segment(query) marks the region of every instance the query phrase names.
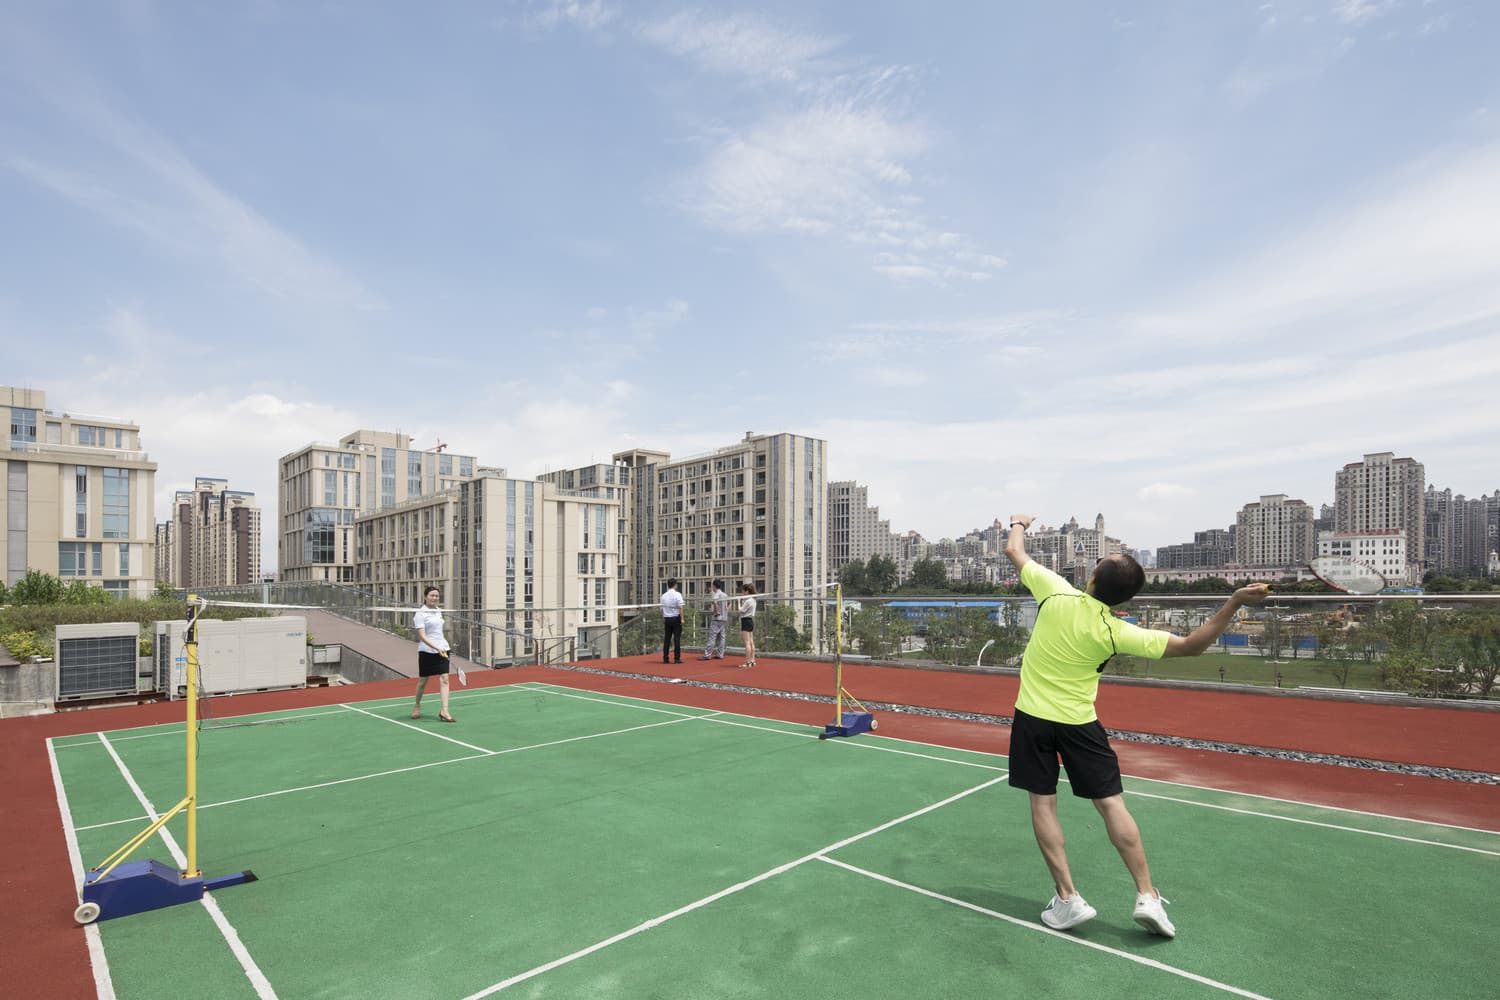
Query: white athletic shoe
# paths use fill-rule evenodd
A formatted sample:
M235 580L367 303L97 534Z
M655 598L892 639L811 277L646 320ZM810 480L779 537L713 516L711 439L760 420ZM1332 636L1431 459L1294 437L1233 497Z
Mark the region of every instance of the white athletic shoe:
M1041 915L1041 921L1048 926L1057 930L1066 930L1077 926L1095 917L1098 912L1077 893L1065 901L1055 894Z
M1149 932L1168 938L1175 938L1175 927L1166 914L1164 906L1169 901L1160 896L1159 892L1138 894L1133 914L1134 921Z

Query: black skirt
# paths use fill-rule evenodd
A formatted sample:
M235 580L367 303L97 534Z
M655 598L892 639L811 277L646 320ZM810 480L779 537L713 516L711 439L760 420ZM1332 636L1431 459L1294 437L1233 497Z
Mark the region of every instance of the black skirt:
M742 632L753 633L754 629L754 616L740 618L740 627Z
M423 677L449 674L449 658L435 652L419 651L419 676Z

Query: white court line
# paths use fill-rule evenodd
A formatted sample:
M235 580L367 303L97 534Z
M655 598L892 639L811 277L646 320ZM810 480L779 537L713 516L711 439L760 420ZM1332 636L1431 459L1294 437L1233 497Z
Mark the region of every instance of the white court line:
M469 996L464 1000L478 1000L587 956L738 892L798 867L828 852L840 849L991 787L1003 780L1003 776L994 778L944 799L776 867L669 912L642 922L634 927L582 949L502 981Z
M72 819L70 807L60 774L60 770L50 737L47 744L55 791L60 811L69 857L74 871L76 884L80 886L86 874ZM98 1000L115 1000L115 993L99 928L96 922L84 926L88 951Z
M395 725L472 750L485 754L490 754L496 752L489 749L454 738L443 735L437 732L383 716L353 706L349 704L342 704L340 707Z
M200 811L207 809L325 788L366 780L480 759L539 749L592 739L629 733L692 720L698 716L687 716L660 722L499 750L486 750L475 754L417 765L256 794L239 798L202 804L198 807ZM76 828L83 831L137 822L151 817L139 816Z
M312 718L346 714L341 710L331 711L300 714L251 722L241 722L240 719L250 719L254 716L233 717L205 720L208 724L203 726L204 731L226 728L246 728L254 726L272 725ZM179 726L178 728L131 736L114 736L112 742L116 743L168 736L185 737L185 728ZM97 747L97 741L93 739L100 733L85 734L78 742L59 745L59 750L80 747ZM234 725L211 725L212 722L228 723L231 719L235 720Z
M1132 791L1128 795L1155 799L1213 809L1242 815L1258 817L1345 832L1350 832L1421 845L1445 848L1496 857L1500 857L1500 850L1490 850L1445 842L1431 840L1283 815L1163 795L1155 793Z
M1410 824L1482 834L1493 837L1500 837L1500 833L1495 831L1435 821L1347 808L1328 804L1276 797L1210 786L1202 786L1162 779L1126 774L1122 777L1135 781L1217 793L1229 796L1234 796L1278 802L1308 808ZM989 757L1008 762L1006 755L985 751L951 747L894 737L871 734L873 739L924 746ZM1158 798L1180 803L1236 811L1231 807L1166 796L1126 788L1126 796ZM1332 826L1331 828L1395 839L1410 839L1361 828ZM736 711L728 714L769 722L778 722L788 726L797 724ZM1302 821L1272 813L1245 811L1249 815L1307 823L1312 821ZM1490 853L1485 851L1436 841L1412 840L1417 843L1430 843L1435 846L1450 847L1463 850L1477 850L1481 853ZM857 741L847 741L847 745L898 752L894 749ZM612 702L599 699L583 699L630 708L647 708L623 702ZM626 695L614 695L613 697L649 702L653 704L672 704ZM935 757L937 761L975 766L972 762ZM545 690L540 693L558 694L575 689L554 685L562 690ZM793 732L771 729L772 732L784 732L788 735L802 735ZM714 720L726 724L733 724L726 720Z
M209 892L205 892L201 898L201 903L220 931L259 997L263 1000L276 1000L277 996L268 979L245 947L238 934ZM106 736L101 733L99 738L115 762L123 778L152 821L156 821L160 816ZM164 825L158 832L179 868L186 869L186 857L169 830Z
M1163 779L1128 776L1133 780L1150 782L1174 787L1213 792L1228 795L1320 809L1373 818L1489 835L1493 837L1500 837L1500 832L1431 820L1427 820L1298 800L1202 785L1195 785Z
M1002 772L1008 769L993 765L954 759L921 753L843 739L829 741L839 746L885 752L944 763ZM704 716L700 718L719 724L736 727L795 736L811 739L818 739L818 734L791 731L747 723L737 722L726 719Z
M986 764L931 755L875 744L840 739L832 741L840 745L932 760L939 762L1004 772L1008 769ZM713 717L727 713L717 712L707 716L689 716L690 718L705 719L719 724L757 730L808 739L816 739L819 734L762 726ZM679 714L647 706L607 700L570 693L573 689L563 688L558 690L540 689L540 693L632 709ZM731 711L731 715L774 722L783 720L773 720ZM943 748L956 750L961 753L979 751L966 751L955 748ZM799 725L795 723L781 722L785 725Z
M185 727L179 723L162 723L149 726L129 727L125 729L82 733L54 739L75 739L79 742L57 743L59 750L82 746L97 747L96 737L103 733L111 735L114 743L166 735L185 735ZM205 725L204 729L236 728L316 717L345 714L342 709L325 712L311 710L322 706L310 706L305 709L280 709L235 716L214 717L200 720L206 723L219 722L228 723L232 720L240 725L227 725L221 726ZM452 691L452 699L467 701L482 697L513 692L535 692L531 680L470 691ZM358 702L365 705L377 705L390 702L408 702L412 700L411 694ZM162 726L172 727L155 732L132 736L114 735ZM256 723L245 723L240 720L263 719Z
M1142 956L1094 942L1035 923L1015 917L842 862L822 855L816 860L880 882L970 910L1017 926L1098 951L1252 1000L1270 1000L1263 995L1215 980Z

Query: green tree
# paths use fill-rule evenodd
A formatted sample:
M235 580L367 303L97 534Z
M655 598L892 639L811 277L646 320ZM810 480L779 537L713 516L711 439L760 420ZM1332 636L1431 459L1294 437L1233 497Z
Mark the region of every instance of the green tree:
M1487 699L1494 690L1497 678L1500 674L1500 609L1472 607L1463 610L1447 622L1440 644L1442 663L1454 672L1454 687L1461 693Z
M896 589L898 574L897 566L891 558L880 555L870 557L865 567L866 585L870 594L875 595L890 593Z
M109 604L112 596L101 587L92 586L82 580L75 579L69 582L63 589L61 603L73 606L99 606Z
M59 578L36 570L30 570L11 590L11 600L17 605L49 605L62 603L64 586Z
M0 580L0 606L2 606L9 603L9 594L8 589L3 580Z
M947 573L943 563L938 560L925 559L914 562L907 586L925 592L947 591L948 587Z
M851 617L849 632L854 647L859 653L878 659L896 658L904 650L906 641L911 633L911 628L905 617L894 613L884 605L870 605L862 608Z
M758 611L756 625L756 640L757 652L807 652L810 648L810 639L797 629L797 613L792 606L785 604L771 604Z
M152 596L155 599L170 600L174 600L178 599L178 593L167 581L161 580L157 580Z
M1379 661L1379 671L1384 687L1420 696L1433 696L1445 693L1452 685L1452 674L1436 668L1439 632L1434 612L1422 608L1414 601L1385 602L1377 608L1369 628L1385 649Z
M839 578L845 596L864 595L871 592L868 582L865 562L861 560L852 560L844 565L840 572Z

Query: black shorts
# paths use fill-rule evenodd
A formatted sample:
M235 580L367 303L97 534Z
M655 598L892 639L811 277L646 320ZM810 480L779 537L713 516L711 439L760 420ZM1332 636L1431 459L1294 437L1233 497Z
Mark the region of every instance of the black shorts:
M753 633L754 629L754 616L750 617L742 617L740 620L740 628L742 632L749 633Z
M1068 777L1074 795L1085 799L1100 799L1122 794L1123 789L1118 761L1100 721L1077 725L1058 723L1030 716L1017 709L1011 734L1008 784L1041 795L1056 795L1059 773L1059 757Z
M419 651L419 677L442 675L449 673L449 659L440 654L435 652Z

